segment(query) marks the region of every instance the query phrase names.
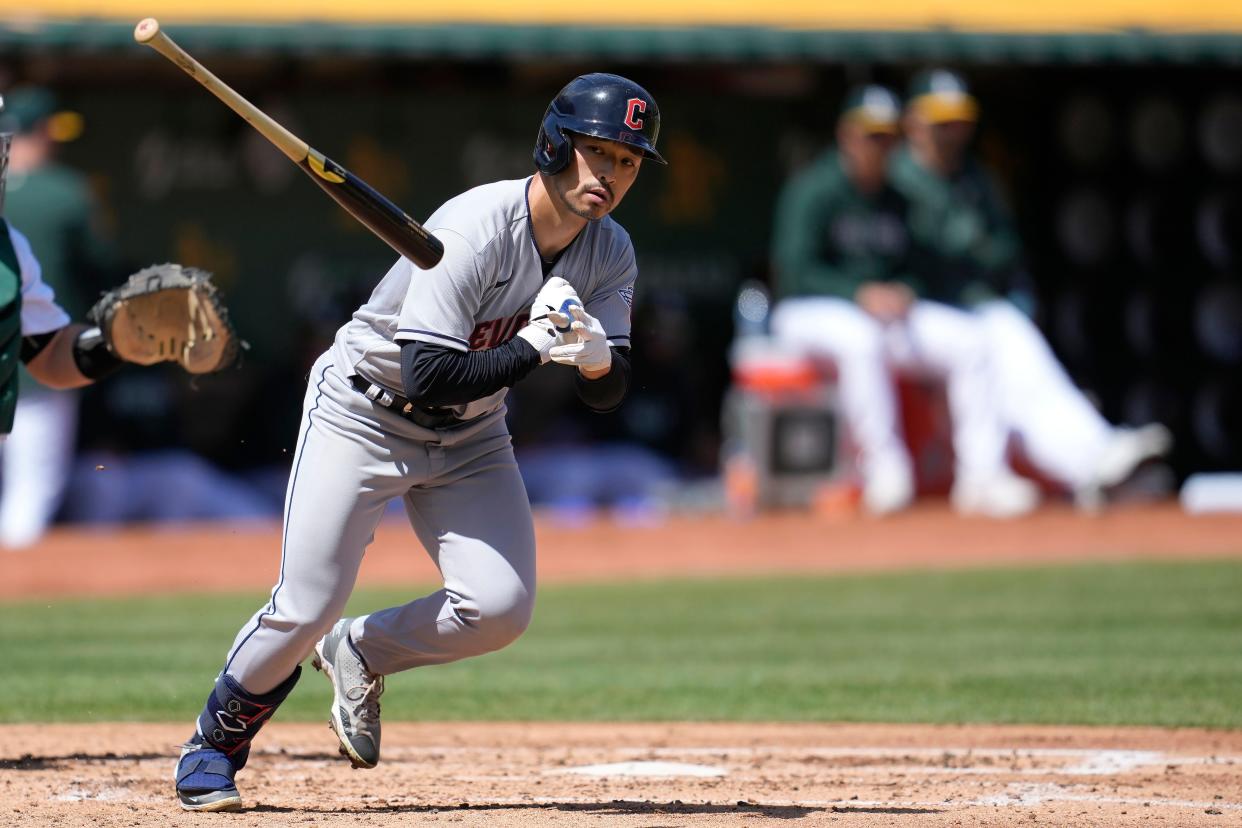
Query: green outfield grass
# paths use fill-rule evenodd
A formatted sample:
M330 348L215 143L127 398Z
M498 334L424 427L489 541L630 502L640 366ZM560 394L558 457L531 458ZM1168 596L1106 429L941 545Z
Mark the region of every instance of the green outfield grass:
M458 664L418 670L390 678L384 702L385 719L608 720L782 720L1140 724L1242 727L1242 562L1100 565L1036 569L547 587L540 595L535 622L524 638L505 651ZM193 720L237 629L266 595L0 603L0 721ZM317 720L326 717L328 684L310 669L279 715L282 720ZM420 595L420 591L359 591L350 607L354 614Z

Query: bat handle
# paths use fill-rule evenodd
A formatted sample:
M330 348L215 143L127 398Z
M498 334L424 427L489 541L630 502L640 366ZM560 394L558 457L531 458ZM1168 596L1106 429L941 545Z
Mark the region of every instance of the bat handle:
M581 303L577 300L573 298L567 298L562 304L558 312L569 320L567 325L563 327L554 324L555 329L562 334L568 333L571 329L572 323L575 318L571 312L571 307L577 307L581 308Z

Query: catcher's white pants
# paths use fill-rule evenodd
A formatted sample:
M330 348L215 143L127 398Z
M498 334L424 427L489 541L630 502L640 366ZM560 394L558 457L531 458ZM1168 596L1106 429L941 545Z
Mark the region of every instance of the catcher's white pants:
M283 682L342 614L367 547L390 499L401 498L418 540L440 569L444 586L429 595L357 618L351 628L352 639L371 671L385 675L417 666L444 663L498 649L517 639L530 621L535 593L535 540L530 506L512 450L503 409L450 432L431 432L373 404L349 384L347 377L330 364L330 351L312 369L285 505L284 538L279 580L268 603L239 631L224 669L250 693L263 694Z
M58 391L39 389L21 395L18 400L12 434L3 444L3 487L0 491L0 546L19 548L35 543L42 537L60 505L71 469L76 441L79 398L77 391Z
M998 300L967 311L932 302L916 302L905 320L883 326L851 301L827 296L786 300L777 305L772 318L772 333L782 342L802 352L832 360L837 365L843 414L860 449L860 465L863 476L898 463L908 469L910 463L899 428L891 370L929 371L946 379L958 476L986 480L1004 470L1008 434L1021 436L1027 456L1044 472L1072 487L1087 483L1114 431L1071 381L1036 326L1011 304Z

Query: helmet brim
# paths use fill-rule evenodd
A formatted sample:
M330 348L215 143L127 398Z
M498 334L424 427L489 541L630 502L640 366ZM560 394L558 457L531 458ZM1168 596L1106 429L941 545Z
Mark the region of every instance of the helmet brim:
M561 129L563 133L578 134L616 142L638 150L644 158L652 160L663 165L668 163L650 144L645 137L638 133L620 132L608 125L598 124L563 117Z

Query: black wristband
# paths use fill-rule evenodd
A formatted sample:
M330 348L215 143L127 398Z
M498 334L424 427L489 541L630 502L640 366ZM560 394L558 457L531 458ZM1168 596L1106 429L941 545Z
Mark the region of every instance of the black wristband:
M79 372L88 379L96 381L112 373L125 364L109 350L100 329L94 326L83 331L75 338L73 348L73 358Z
M23 363L27 364L40 354L53 340L60 329L40 334L30 335L22 338L20 349L20 358Z
M628 349L613 348L611 368L607 374L597 379L588 379L575 369L575 386L579 399L590 408L599 413L608 413L619 407L628 392L631 376L631 366L627 355Z

